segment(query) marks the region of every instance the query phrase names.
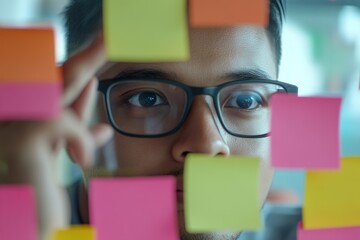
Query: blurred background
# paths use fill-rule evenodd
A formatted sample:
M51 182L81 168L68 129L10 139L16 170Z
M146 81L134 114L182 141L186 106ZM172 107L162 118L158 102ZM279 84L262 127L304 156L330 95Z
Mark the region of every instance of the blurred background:
M303 96L325 95L330 96L343 96L343 103L341 117L341 151L343 156L360 155L360 92L359 88L360 76L360 0L287 0L287 17L283 32L283 56L280 71L279 81L288 82L299 86L299 94ZM281 228L285 223L278 216L289 215L288 222L292 220L297 221L301 210L304 194L304 171L295 171L279 170L276 174L272 188L272 194L264 209L264 229L257 233L244 234L242 238L247 239L290 239L294 232L280 233L281 229L270 233L265 228ZM63 22L61 13L68 0L0 0L0 24L16 24L50 22L56 27L57 35L57 59L60 64L66 58ZM59 180L67 186L79 177L79 173L66 158L66 154L60 164Z

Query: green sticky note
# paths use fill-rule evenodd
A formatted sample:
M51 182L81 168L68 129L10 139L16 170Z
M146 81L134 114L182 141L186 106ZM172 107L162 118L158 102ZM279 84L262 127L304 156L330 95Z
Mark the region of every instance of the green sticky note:
M236 156L228 157L220 156L210 157L212 156L194 154L189 156L185 161L184 178L184 202L186 230L191 233L196 233L214 231L224 231L228 230L232 231L251 230L255 230L260 228L260 202L259 185L260 159L255 157L248 157Z
M177 61L184 61L189 59L189 48L187 26L187 0L103 0L104 35L107 54L108 58L113 61L144 62Z

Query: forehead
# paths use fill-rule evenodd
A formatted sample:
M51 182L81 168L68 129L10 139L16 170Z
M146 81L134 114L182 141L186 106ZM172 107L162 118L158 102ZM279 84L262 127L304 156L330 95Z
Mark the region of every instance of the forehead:
M266 30L261 27L244 27L212 28L200 28L190 29L189 33L190 47L190 60L182 62L144 63L128 63L124 62L118 63L108 63L103 70L100 79L112 78L123 71L149 69L153 70L157 70L165 73L175 80L181 81L187 84L200 86L216 84L226 81L225 76L234 72L252 70L260 70L266 73L270 78L275 79L277 74L276 60L272 44Z

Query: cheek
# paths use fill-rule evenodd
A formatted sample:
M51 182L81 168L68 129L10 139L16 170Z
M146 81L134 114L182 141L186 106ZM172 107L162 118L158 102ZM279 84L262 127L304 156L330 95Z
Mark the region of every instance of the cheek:
M165 171L167 171L170 157L169 154L169 150L168 141L164 138L155 139L137 138L127 137L116 133L115 140L115 150L118 166L119 172L118 174L123 176L125 175L136 176L159 175L165 174Z
M231 154L232 155L233 155L256 156L261 158L261 161L265 163L270 161L269 160L269 138L250 139L242 138L233 138L227 141L230 148Z
M260 170L260 194L261 204L263 204L264 203L269 192L274 174L274 169L271 167L269 162L262 161L261 167Z
M154 156L158 155L156 154L156 148L152 149L154 151L150 151L149 146L150 148L151 144L144 144L142 139L138 138L132 138L120 135L121 134L116 134L115 141L115 149L118 162L119 168L123 169L140 168L145 166L154 161Z
M269 146L270 140L269 138L253 139L242 139L238 138L231 141L231 154L234 155L257 156L261 157L260 172L260 193L261 205L265 202L267 195L271 186L272 180L274 173L274 169L270 165L270 160L269 156L270 150Z

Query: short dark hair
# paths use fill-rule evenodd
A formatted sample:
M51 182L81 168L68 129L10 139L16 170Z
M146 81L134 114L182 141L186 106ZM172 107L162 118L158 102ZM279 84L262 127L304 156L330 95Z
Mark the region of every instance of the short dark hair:
M69 4L64 11L67 42L67 52L69 56L92 40L101 27L102 21L102 0L71 0ZM285 0L270 0L270 13L268 29L274 45L277 63L280 64L281 54L281 37L283 21L285 16Z

